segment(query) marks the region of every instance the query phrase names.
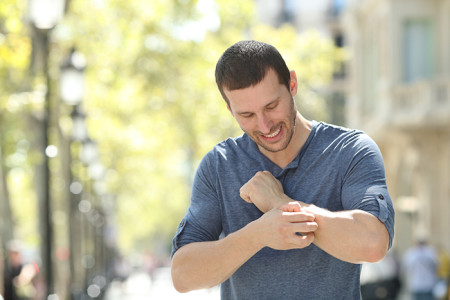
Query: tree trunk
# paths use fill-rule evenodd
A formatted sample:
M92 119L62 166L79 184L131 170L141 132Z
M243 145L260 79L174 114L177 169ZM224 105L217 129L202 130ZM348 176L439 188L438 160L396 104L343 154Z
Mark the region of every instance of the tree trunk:
M7 255L6 249L6 245L8 241L12 239L13 235L13 229L12 218L9 195L7 186L6 177L7 173L3 163L4 162L3 155L3 139L0 134L0 243L1 247L0 252L0 294L3 294L3 267L4 255Z
M13 228L12 215L9 195L6 178L7 176L7 172L3 164L4 160L3 155L3 140L0 135L0 226L1 230L0 234L1 238L1 245L3 249L6 249L6 243L13 238Z

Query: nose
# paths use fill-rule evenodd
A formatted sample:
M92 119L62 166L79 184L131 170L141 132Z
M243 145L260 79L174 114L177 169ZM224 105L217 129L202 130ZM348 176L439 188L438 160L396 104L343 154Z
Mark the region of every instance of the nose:
M272 122L268 116L264 113L263 113L258 116L258 126L259 131L263 134L269 134L271 130L272 124Z

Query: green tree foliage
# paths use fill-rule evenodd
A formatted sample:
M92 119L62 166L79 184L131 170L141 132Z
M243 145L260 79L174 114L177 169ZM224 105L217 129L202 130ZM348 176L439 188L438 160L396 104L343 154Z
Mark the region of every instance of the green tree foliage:
M167 247L188 205L193 174L202 156L222 139L240 134L240 130L226 108L215 85L214 70L218 58L227 47L242 39L256 39L268 42L277 47L285 57L290 68L295 69L302 86L297 100L300 111L310 118L326 120L326 110L323 99L317 91L330 80L336 62L343 56L330 42L313 32L299 36L291 26L272 28L255 23L253 1L163 0L150 1L140 0L71 0L69 10L63 22L53 30L51 66L54 81L58 78L58 66L64 54L74 45L86 56L87 62L84 102L90 136L98 142L102 162L108 169L105 177L109 193L115 195L119 245L125 253L137 248L148 249L160 241ZM1 74L3 82L11 82L9 90L1 90L1 102L24 89L19 83L27 78L26 68L30 54L30 42L23 30L22 16L18 13L15 21L10 21L21 34L0 37ZM0 10L13 5L24 9L21 0L15 0L0 4ZM61 121L68 118L62 110ZM4 72L18 73L12 77ZM15 110L14 117L17 121L19 114ZM2 103L2 112L7 107ZM8 14L0 11L2 17ZM8 142L17 145L18 141Z
M208 12L201 12L201 5L208 5L208 1L157 1L151 3L144 1L115 1L104 6L99 2L90 9L91 17L86 16L86 1L74 1L61 33L61 40L65 31L68 44L74 41L81 51L86 54L89 64L87 75L88 83L85 104L89 117L89 128L93 138L99 141L105 164L115 170L108 179L110 192L117 195L117 208L120 232L120 245L125 249L130 249L137 244L147 246L155 239L163 239L168 242L187 207L193 173L198 161L207 150L222 137L237 134L238 129L229 116L216 90L213 75L215 62L225 47L242 37L243 29L250 26L252 7L250 2L227 1L219 2ZM224 24L219 24L219 16L228 10L228 14L223 17L233 34L224 29ZM216 17L215 24L207 24L206 18ZM204 26L216 26L209 31ZM86 39L86 34L96 38Z
M31 41L29 37L28 28L23 19L23 13L26 7L26 1L16 0L12 1L1 1L0 6L0 134L0 157L2 170L0 174L5 177L0 178L1 202L1 208L3 243L12 236L12 225L16 223L15 230L17 235L31 238L37 234L36 229L37 215L36 196L33 192L33 170L32 166L36 161L36 157L31 150L30 143L30 137L27 133L29 129L27 119L42 103L36 95L30 92L30 76L28 70L31 51ZM20 209L28 206L27 210ZM10 208L15 214L11 214ZM34 243L38 239L34 238Z

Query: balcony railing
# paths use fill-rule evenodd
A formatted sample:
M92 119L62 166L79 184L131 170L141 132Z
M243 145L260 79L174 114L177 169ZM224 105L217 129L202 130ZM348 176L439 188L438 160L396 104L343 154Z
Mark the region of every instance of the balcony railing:
M450 126L450 79L419 82L412 84L394 87L391 91L390 103L387 103L389 114L388 123L402 127L407 126L433 127L444 126Z

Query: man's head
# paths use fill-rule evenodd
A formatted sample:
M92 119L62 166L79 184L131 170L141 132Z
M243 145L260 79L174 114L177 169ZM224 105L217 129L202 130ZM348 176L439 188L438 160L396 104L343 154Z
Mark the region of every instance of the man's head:
M253 41L243 41L235 44L225 51L216 66L216 82L229 110L238 123L240 127L258 146L260 150L268 157L274 159L275 155L279 157L289 153L297 153L296 143L291 144L291 140L294 138L297 114L297 109L293 98L297 92L297 78L294 71L289 71L282 57L274 47L264 43Z
M284 60L276 48L268 44L256 41L251 40L247 41L241 41L233 45L223 53L216 66L215 76L217 85L222 96L229 106L229 101L224 92L225 89L230 91L244 88L252 86L262 81L269 69L273 69L277 75L280 84L285 85L288 90L291 77L289 70Z
M22 248L22 244L20 241L16 240L12 240L7 243L8 256L8 260L10 265L15 267L16 266L20 266L22 263L22 258L21 254Z

